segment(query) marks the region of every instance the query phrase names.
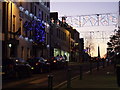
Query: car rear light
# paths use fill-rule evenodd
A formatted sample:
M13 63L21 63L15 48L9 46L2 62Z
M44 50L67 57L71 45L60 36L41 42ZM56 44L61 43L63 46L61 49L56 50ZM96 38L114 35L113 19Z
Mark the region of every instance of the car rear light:
M56 60L52 61L55 63L56 63Z
M40 64L38 63L34 64L36 65Z
M17 58L16 61L17 62L18 62Z
M47 62L49 60L45 59L44 61Z
M60 57L60 60L62 60L62 57Z

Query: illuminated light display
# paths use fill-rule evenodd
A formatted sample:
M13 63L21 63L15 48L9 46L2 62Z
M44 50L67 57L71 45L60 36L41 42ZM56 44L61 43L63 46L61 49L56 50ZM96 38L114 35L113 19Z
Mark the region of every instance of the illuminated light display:
M28 32L31 31L33 32L33 34L32 38L35 43L38 43L46 41L45 40L45 25L41 22L34 20L30 22L26 21L24 24L24 28L27 30L24 30Z
M34 15L31 13L29 14L32 19Z
M29 13L27 9L25 12L26 15L29 15Z

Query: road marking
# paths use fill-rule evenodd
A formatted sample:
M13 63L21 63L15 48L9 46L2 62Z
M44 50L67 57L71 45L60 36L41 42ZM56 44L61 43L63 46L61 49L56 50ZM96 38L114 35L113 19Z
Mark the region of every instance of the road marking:
M42 78L44 79L40 79L29 82L31 84L36 84L44 82L48 80L48 78Z

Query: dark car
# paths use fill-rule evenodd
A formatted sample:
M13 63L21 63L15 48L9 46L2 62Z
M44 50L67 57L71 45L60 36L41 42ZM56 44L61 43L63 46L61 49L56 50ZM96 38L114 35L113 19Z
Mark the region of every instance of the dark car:
M50 64L51 63L47 62L47 60L41 57L34 57L36 58L28 59L28 63L32 66L32 69L33 73L39 73L48 72L50 69Z
M59 58L55 57L53 57L49 60L50 66L51 64L51 69L58 69L60 67L60 63L59 60L60 62Z
M60 69L65 67L66 63L65 59L62 57L57 57L59 56L55 57L52 57L49 61L51 65L51 69Z
M21 58L8 58L10 59L3 60L2 63L2 74L4 75L2 75L4 79L7 78L20 78L27 77L31 76L32 72L31 71L31 66L26 62L27 61Z

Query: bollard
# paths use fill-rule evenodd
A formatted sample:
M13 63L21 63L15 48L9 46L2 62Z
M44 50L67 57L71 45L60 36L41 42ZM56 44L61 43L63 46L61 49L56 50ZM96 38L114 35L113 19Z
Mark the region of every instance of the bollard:
M71 86L71 69L68 69L67 74L67 88L70 88Z
M81 64L80 67L80 78L78 79L82 80L83 73L83 69Z
M51 64L49 67L49 74L51 71Z
M92 74L92 62L90 62L90 74Z
M48 89L51 90L53 89L53 75L48 75Z
M97 61L97 71L99 71L99 61Z
M120 87L120 64L116 64L116 70L117 82L118 87Z

